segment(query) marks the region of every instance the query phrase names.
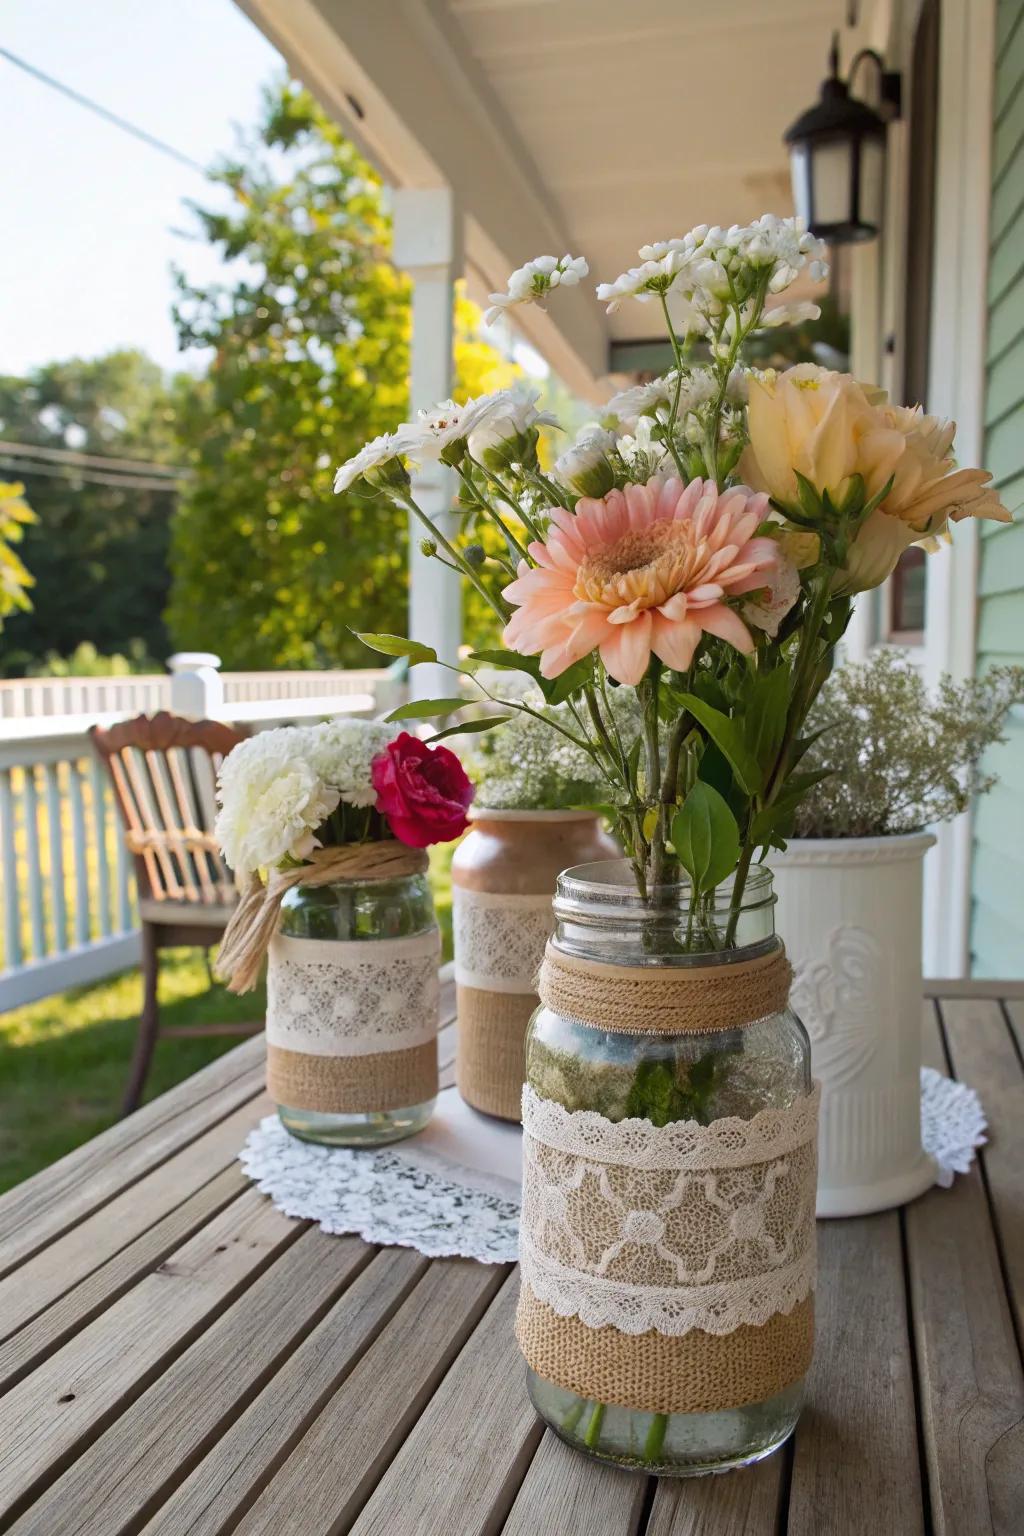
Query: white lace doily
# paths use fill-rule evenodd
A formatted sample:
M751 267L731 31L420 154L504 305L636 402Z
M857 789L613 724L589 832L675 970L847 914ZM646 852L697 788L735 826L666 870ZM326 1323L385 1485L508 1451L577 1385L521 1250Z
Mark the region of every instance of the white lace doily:
M977 1094L974 1090L945 1076L931 1068L921 1068L921 1131L924 1150L936 1161L938 1172L936 1182L942 1187L951 1187L955 1173L967 1173L977 1148L986 1142L987 1121Z
M306 1143L289 1135L276 1116L267 1116L250 1134L240 1158L244 1171L285 1215L316 1221L328 1234L358 1234L368 1243L412 1247L428 1257L463 1256L487 1263L514 1263L518 1254L521 1136L518 1126L487 1119L465 1105L453 1088L439 1095L437 1111L426 1130L408 1141L376 1150L329 1148Z
M518 1256L521 1140L520 1128L476 1114L450 1089L440 1094L437 1111L426 1131L414 1139L374 1152L319 1147L293 1139L272 1115L251 1132L241 1156L243 1169L285 1215L317 1221L328 1234L358 1234L371 1243L413 1247L429 1257L465 1256L487 1263L513 1262ZM985 1142L986 1121L976 1091L925 1067L921 1075L922 1144L938 1165L937 1183L948 1188L956 1173L967 1173L976 1148Z

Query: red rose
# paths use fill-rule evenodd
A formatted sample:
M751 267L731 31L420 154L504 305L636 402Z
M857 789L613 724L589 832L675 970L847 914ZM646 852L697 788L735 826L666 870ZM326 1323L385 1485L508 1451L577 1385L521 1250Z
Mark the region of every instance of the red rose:
M388 821L396 837L409 846L420 848L459 837L468 824L467 811L473 797L474 789L457 756L443 746L431 747L409 733L403 732L374 758L371 769L373 785L377 793L376 808Z

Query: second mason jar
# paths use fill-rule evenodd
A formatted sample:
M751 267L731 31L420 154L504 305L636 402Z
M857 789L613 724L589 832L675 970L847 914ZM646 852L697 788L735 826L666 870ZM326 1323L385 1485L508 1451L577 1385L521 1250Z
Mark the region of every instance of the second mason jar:
M425 871L396 878L343 880L325 886L294 886L283 898L278 930L270 945L268 971L268 1090L288 1131L302 1139L334 1145L371 1146L396 1141L421 1130L433 1113L438 1087L437 1044L440 939Z
M731 888L692 901L687 884L661 887L642 899L624 861L567 870L558 880L555 930L540 977L541 1004L529 1028L524 1099L524 1186L521 1237L522 1283L516 1326L534 1407L563 1439L597 1459L681 1476L756 1462L780 1446L795 1427L813 1347L814 1219L817 1108L806 1033L787 1005L789 967L774 931L771 874L755 869L734 915Z

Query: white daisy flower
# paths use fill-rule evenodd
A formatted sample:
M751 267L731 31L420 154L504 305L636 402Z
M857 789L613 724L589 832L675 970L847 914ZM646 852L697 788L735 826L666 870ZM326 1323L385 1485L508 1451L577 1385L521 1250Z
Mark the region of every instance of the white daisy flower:
M478 460L494 450L506 450L516 457L513 451L519 444L525 444L529 434L542 425L557 425L557 418L549 412L537 411L538 391L530 389L524 390L510 388L498 391L487 397L481 397L489 402L489 409L470 434L468 441L469 452Z
M598 427L584 428L574 445L559 456L553 467L554 477L562 484L581 495L600 498L611 489L614 483L614 474L608 455L615 450L617 441L615 433Z
M459 450L471 433L486 419L492 407L493 396L487 396L461 404L448 400L428 410L418 412L416 420L399 426L394 436L400 447L400 451L416 464L441 461L456 462L461 455Z

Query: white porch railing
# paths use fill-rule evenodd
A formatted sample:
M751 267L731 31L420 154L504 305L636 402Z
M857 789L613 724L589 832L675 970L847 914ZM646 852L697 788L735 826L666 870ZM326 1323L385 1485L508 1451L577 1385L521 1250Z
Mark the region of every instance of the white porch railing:
M76 715L116 712L132 715L171 708L172 680L170 673L116 677L47 677L0 680L0 720ZM318 697L332 698L361 693L377 694L392 683L388 672L379 668L344 671L221 672L225 703Z
M21 714L0 718L0 1012L112 973L138 962L139 946L133 872L109 784L89 745L87 728L170 706L182 713L204 714L254 728L345 713L368 716L390 708L401 699L403 687L385 671L300 674L219 674L211 667L158 679L37 679L29 682L52 687L35 698L46 707L34 718ZM64 683L93 686L92 699L104 697L100 690L127 684L160 684L164 695L122 694L112 708L52 712ZM221 681L228 696L222 703L217 698ZM71 694L76 705L84 695Z

